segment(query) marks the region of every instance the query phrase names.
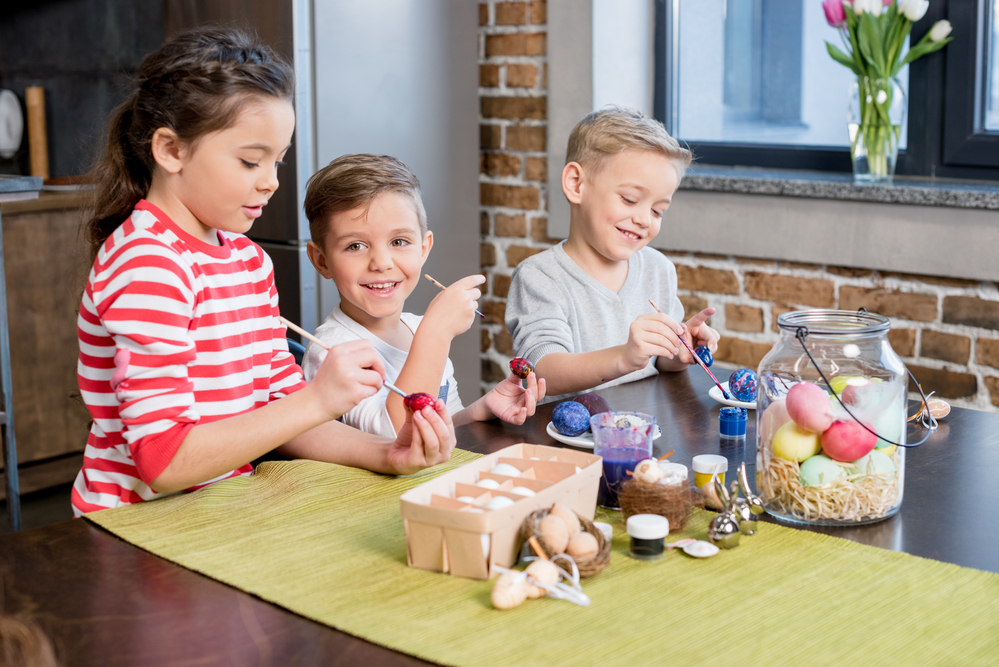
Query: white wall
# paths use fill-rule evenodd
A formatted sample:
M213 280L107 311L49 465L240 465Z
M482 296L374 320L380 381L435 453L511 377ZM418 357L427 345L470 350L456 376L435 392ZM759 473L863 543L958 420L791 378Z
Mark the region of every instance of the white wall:
M419 177L435 245L424 269L445 284L479 271L478 108L477 36L478 8L475 2L444 0L315 0L313 22L315 129L317 162L320 167L342 154L363 152L396 155ZM454 341L450 352L462 398L466 404L479 397L480 360L478 323ZM405 304L408 311L421 314L438 290L424 280ZM331 281L320 280L320 320L337 304L338 297Z

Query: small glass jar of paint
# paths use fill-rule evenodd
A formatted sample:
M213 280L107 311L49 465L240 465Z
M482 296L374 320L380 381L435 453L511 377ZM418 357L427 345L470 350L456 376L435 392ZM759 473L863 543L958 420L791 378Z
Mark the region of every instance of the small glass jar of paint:
M728 468L728 460L725 456L715 455L700 455L693 457L692 466L694 473L694 483L697 488L701 488L715 476L724 484L725 482L725 474Z
M744 439L746 435L747 421L747 409L736 407L725 407L720 410L719 417L719 432L721 437L725 439Z
M636 514L627 519L627 532L630 538L630 554L632 558L645 561L657 560L663 557L665 550L665 538L669 532L669 520L662 516L649 514Z

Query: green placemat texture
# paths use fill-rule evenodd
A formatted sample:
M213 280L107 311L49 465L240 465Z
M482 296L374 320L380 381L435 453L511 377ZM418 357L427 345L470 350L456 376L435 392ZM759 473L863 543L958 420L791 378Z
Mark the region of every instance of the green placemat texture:
M825 535L767 524L735 549L701 561L674 550L659 562L637 562L628 556L628 538L616 524L611 566L583 584L593 603L587 609L553 599L529 600L513 611L495 611L488 600L492 584L409 568L399 504L400 493L478 456L456 449L449 463L410 477L392 478L350 468L307 461L264 463L253 475L220 482L193 493L90 514L86 518L143 549L317 621L390 648L443 664L466 665L734 665L995 665L999 659L999 575L884 550ZM698 512L684 532L671 534L670 541L690 536L704 539L710 513Z

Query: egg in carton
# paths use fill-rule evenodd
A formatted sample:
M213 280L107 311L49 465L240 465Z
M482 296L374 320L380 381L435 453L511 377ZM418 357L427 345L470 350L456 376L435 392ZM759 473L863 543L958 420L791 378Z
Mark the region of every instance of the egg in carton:
M512 567L519 555L523 520L532 512L559 503L590 519L594 517L598 487L602 469L600 456L553 447L523 443L509 447L471 462L426 482L402 495L400 503L407 539L407 558L410 566L478 579L487 579L495 574L494 566Z

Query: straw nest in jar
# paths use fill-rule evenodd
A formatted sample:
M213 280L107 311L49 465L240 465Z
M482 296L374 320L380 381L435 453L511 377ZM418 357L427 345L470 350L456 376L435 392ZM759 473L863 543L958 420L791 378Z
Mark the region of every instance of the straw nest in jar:
M579 530L588 534L595 538L597 547L595 554L588 557L574 556L580 577L589 577L595 575L607 567L610 561L611 544L591 521L569 510L578 520ZM541 528L542 523L555 507L561 507L556 505L551 508L542 508L530 514L525 520L523 527L523 534L526 541L535 536L545 555L549 559L560 553L566 553L566 549L562 547L562 542L566 541L561 534L551 535L546 539L545 533ZM573 526L568 526L570 533L573 532ZM571 539L571 534L567 536Z
M694 494L687 482L674 485L642 482L636 479L629 479L624 482L618 495L622 516L625 521L632 515L641 514L653 514L667 517L671 531L683 529L686 524L694 506L701 506L700 494Z

